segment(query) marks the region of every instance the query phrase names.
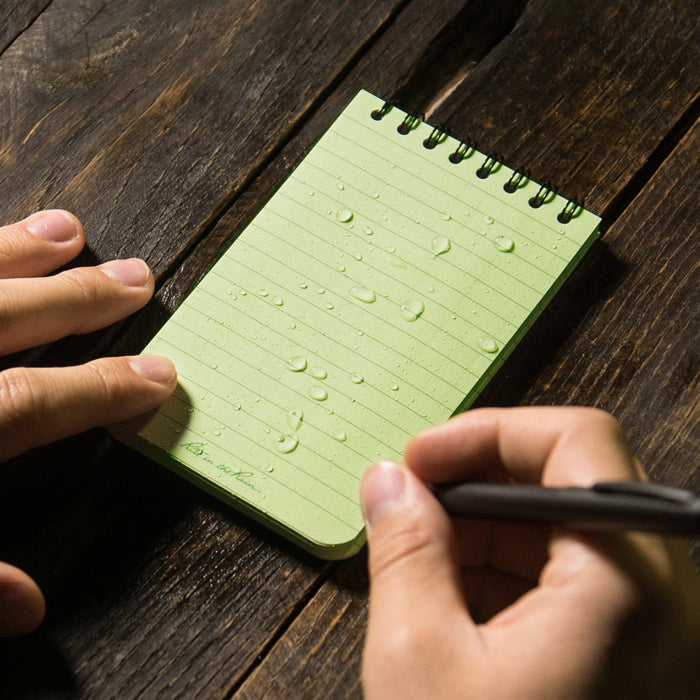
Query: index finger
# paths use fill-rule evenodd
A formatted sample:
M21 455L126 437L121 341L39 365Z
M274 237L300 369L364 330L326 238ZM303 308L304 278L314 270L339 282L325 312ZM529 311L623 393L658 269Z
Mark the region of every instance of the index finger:
M58 268L72 260L81 250L85 241L83 228L79 220L69 212L64 210L47 210L35 213L20 222L0 227L0 279L42 276Z
M434 483L471 480L507 481L512 480L527 483L544 483L551 486L577 485L586 486L598 481L636 479L634 459L620 425L612 416L598 409L578 407L519 407L476 409L457 416L441 425L418 434L407 445L404 458L408 466L423 480Z

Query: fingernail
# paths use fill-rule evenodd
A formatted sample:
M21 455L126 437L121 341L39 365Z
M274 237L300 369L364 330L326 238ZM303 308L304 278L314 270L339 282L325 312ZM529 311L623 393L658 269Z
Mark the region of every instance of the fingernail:
M99 266L101 270L121 283L127 286L139 287L143 287L147 285L150 279L150 271L147 265L142 259L135 258L124 260L116 260L105 263Z
M176 370L174 364L168 359L164 357L143 355L135 357L130 360L130 364L132 368L138 375L147 380L165 385L170 385L176 379Z
M361 491L362 509L368 529L373 527L381 517L402 503L405 490L405 477L404 470L393 462L384 461L370 467L363 478Z
M38 236L46 240L57 243L69 241L76 237L78 230L75 219L60 210L49 210L38 218L26 225L26 229L33 234Z
M0 581L0 638L5 637L25 634L35 629L40 623L44 616L45 604L43 596L37 586L31 581L27 582L9 581Z

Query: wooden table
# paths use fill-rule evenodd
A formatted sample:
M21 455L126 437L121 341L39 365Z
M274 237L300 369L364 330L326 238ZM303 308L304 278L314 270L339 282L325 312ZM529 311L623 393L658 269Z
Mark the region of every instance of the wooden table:
M700 134L700 3L696 0L287 0L127 0L6 0L0 6L0 133L1 221L6 224L40 208L61 207L74 211L86 225L88 246L78 263L90 264L116 257L144 256L156 273L158 294L145 310L114 327L7 359L6 364L66 365L104 354L137 353L360 87L397 100L463 138L471 136L483 151L503 153L506 164L530 167L533 179L554 181L563 195L581 197L606 222L604 235L479 401L483 404L586 404L608 409L623 423L640 458L657 480L698 489L698 250ZM0 696L9 697L149 698L154 697L359 697L359 670L368 596L364 554L338 565L315 560L96 430L3 464L0 476L0 558L22 566L36 578L48 597L48 618L36 634L0 643Z

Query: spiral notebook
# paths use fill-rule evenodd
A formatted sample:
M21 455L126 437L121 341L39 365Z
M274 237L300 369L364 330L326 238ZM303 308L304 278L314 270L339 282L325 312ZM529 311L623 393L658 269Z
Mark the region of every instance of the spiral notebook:
M144 350L174 359L180 380L175 395L150 417L115 429L116 436L320 557L345 558L359 550L365 540L357 490L361 474L372 461L399 458L413 433L442 421L477 396L598 235L598 217L477 150L363 90L352 101Z

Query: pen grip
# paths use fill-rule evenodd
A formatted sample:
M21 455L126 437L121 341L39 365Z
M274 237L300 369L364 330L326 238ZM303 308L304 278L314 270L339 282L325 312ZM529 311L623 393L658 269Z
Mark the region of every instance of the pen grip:
M686 503L631 493L609 492L586 488L548 488L539 486L484 483L465 483L433 488L434 493L448 513L454 516L543 523L576 529L597 530L639 530L679 534L700 533L700 501L695 499Z

